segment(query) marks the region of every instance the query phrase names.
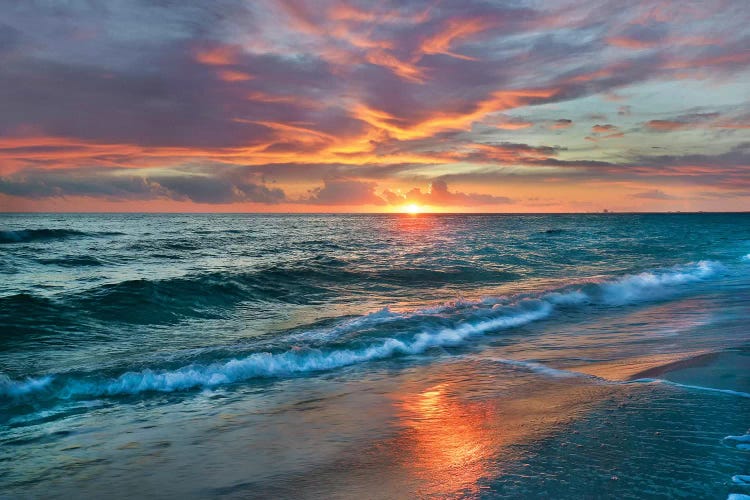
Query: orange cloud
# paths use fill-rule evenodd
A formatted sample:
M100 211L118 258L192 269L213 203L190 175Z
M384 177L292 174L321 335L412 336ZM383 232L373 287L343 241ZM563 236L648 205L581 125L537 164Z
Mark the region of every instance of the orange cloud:
M363 104L356 105L353 109L353 116L375 127L386 131L396 138L402 140L427 137L441 131L467 129L474 123L490 113L508 110L537 101L551 98L558 93L558 89L520 89L518 90L502 90L494 92L487 98L475 104L472 110L463 113L457 112L437 112L424 120L411 124L402 119L388 113Z
M423 76L421 70L415 66L399 60L394 56L388 52L383 50L372 50L367 52L366 57L367 62L388 68L397 75L405 79L419 83L423 82Z
M429 8L422 12L410 15L402 13L398 10L384 11L368 11L346 3L341 3L333 6L328 10L328 19L335 21L341 21L353 23L366 23L376 21L379 23L399 23L418 24L426 21L429 17Z
M698 36L693 36L671 37L660 40L642 40L625 36L618 36L614 37L610 37L606 39L607 43L618 47L639 50L653 48L661 46L705 46L722 44L722 40L714 37Z
M711 66L720 66L736 64L740 65L750 63L750 51L745 50L734 53L726 54L719 56L712 56L693 59L679 59L668 62L665 66L668 69L694 69L698 67Z
M657 45L657 42L646 40L640 40L632 38L624 37L611 37L606 39L608 44L624 48L633 49L645 49L652 48Z
M592 126L592 132L600 134L603 133L608 133L617 130L617 127L613 125L609 124L602 125L598 124Z
M519 130L529 128L533 126L533 122L517 121L509 121L507 122L502 122L494 125L495 127L500 129L507 130Z
M219 66L235 64L237 61L240 51L239 47L232 45L224 45L208 48L200 48L195 51L194 56L196 61L208 65L215 65Z
M478 18L474 19L452 19L445 23L443 30L423 40L420 49L425 54L443 54L458 58L469 60L474 60L474 58L454 53L450 51L451 46L458 40L469 38L491 27L493 23L485 19Z
M646 126L652 129L660 131L669 131L681 129L689 127L694 124L689 123L669 120L651 120L646 123Z
M725 122L721 122L714 125L716 128L731 129L750 129L750 123L746 122L733 122L727 121Z
M252 79L255 77L248 73L239 71L229 70L222 70L217 73L218 76L222 81L229 82L247 81Z

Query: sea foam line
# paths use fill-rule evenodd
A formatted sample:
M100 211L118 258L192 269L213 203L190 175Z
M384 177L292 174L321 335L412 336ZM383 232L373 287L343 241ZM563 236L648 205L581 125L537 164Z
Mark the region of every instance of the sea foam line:
M553 368L537 362L511 359L507 358L491 358L492 361L529 371L537 373L554 378L573 378L580 377L598 379L598 377L578 372L567 370Z
M728 389L723 389L694 385L678 383L676 382L664 379L646 378L642 378L629 381L629 383L659 383L676 387L701 391L719 393L746 398L750 398L750 393L740 391L736 391Z
M514 315L497 317L474 323L464 323L454 328L447 328L433 332L423 332L416 335L410 340L388 338L363 348L330 350L316 349L295 349L279 353L253 353L246 357L208 365L193 365L170 371L145 370L138 372L129 372L109 381L86 381L78 380L68 381L59 391L63 397L133 394L148 391L167 392L198 387L210 387L257 378L274 377L334 369L365 362L386 359L398 355L408 355L421 354L431 348L460 344L469 337L484 334L491 331L517 327L547 317L552 311L551 304L542 302L536 309L520 312Z
M513 306L494 304L489 312L497 311L498 315L473 322L465 321L452 328L422 331L409 338L385 338L360 348L345 348L291 349L280 353L257 352L244 357L205 365L193 364L172 370L145 369L137 372L127 372L113 379L97 380L91 376L79 377L52 376L16 381L0 374L0 398L22 398L37 393L46 393L47 397L63 398L141 393L148 391L166 392L201 387L209 387L263 377L279 377L326 370L403 355L421 354L432 348L458 345L472 337L520 326L549 317L558 306L577 306L592 302L615 305L654 299L673 292L675 287L703 280L720 272L724 266L712 261L702 261L659 271L647 272L583 286L595 286L589 293L579 288L547 293L536 299L521 299ZM387 310L364 321L368 323L393 321L393 314ZM527 368L552 372L552 368L527 364ZM486 300L477 304L490 305ZM468 303L462 302L459 307L466 307ZM409 316L419 315L418 310ZM352 325L362 324L355 320ZM509 309L510 313L500 313Z

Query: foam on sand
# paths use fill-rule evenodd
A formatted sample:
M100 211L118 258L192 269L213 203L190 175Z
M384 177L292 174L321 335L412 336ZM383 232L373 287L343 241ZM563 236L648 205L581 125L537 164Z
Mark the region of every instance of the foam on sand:
M537 362L500 358L493 358L492 361L530 371L554 378L591 377L590 375L572 371L553 368Z
M723 389L687 384L679 383L664 379L646 378L631 380L632 383L658 383L687 389L719 393L724 394L746 398L750 398L750 393L740 391L736 391L728 389Z

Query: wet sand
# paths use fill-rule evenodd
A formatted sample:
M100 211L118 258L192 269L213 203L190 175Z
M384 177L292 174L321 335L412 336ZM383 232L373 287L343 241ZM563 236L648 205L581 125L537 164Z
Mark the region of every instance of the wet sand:
M689 366L695 364L700 365L715 356L716 352L704 351L693 351L689 352L648 355L601 362L591 363L568 368L572 371L583 373L611 381L625 381L643 378L655 378L659 375L683 366Z

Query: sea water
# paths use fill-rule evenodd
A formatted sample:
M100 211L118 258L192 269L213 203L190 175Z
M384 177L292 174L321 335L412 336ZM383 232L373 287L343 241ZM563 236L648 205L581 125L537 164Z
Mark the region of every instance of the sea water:
M720 498L748 492L750 437L750 214L430 215L70 214L7 214L0 216L0 491L1 497L267 497L390 498L437 497L535 498Z

